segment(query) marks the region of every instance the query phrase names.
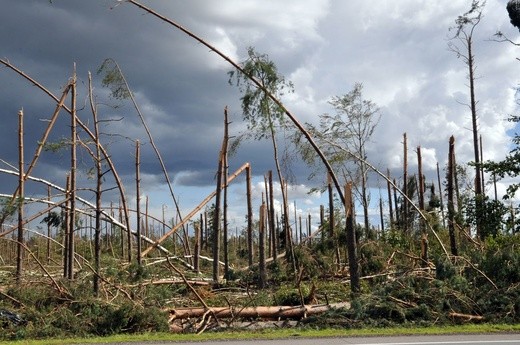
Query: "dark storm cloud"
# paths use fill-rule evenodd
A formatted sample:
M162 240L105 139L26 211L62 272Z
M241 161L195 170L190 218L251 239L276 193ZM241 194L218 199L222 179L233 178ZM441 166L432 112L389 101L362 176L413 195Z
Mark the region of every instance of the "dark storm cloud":
M429 162L439 161L442 166L446 156L446 141L452 133L457 135L458 151L461 157L471 157L470 134L464 107L460 105L467 95L464 64L446 49L448 30L457 16L467 10L467 0L455 0L448 3L419 0L404 0L396 2L338 1L313 0L261 1L154 0L146 3L216 45L237 61L243 60L248 45L268 54L287 78L295 83L295 94L287 97L286 103L301 121L315 121L317 115L333 111L327 103L332 97L347 93L356 81L364 84L365 97L381 106L382 118L369 149L369 160L383 170L390 166L397 173L401 164L402 132L408 132L410 149L421 143ZM111 99L96 72L105 58L114 58L122 69L134 93L175 185L201 186L213 184L223 132L223 108L229 106L232 136L245 128L241 121L238 90L227 83L229 66L219 57L177 30L123 1L105 0L6 0L0 15L0 57L7 58L59 96L76 63L79 83L78 100L81 120L91 124L91 115L86 103L87 71L92 71L100 118L119 120L103 123L103 141L130 193L133 189L134 159L134 140L139 139L142 144L141 168L148 184L164 189L164 177L138 116L129 102ZM508 33L509 23L504 0L488 0L476 45L480 77L478 93L483 135L486 139L488 158L498 157L506 151L500 148L509 140L506 126L501 121L506 113L514 111L514 95L507 90L518 83L515 47L485 41L498 29ZM16 114L22 106L26 114L26 156L32 155L46 123L40 119L50 118L55 106L53 101L11 71L0 67L0 115L4 121L0 127L1 158L11 163L17 163ZM236 156L230 157L230 172L249 160L255 174L260 175L274 168L270 142L246 142ZM69 164L68 152L52 153L45 152L34 174L62 184ZM62 113L51 138L57 140L69 134L69 116ZM305 183L310 170L295 158L294 172L298 183ZM82 152L80 177L86 182L92 159ZM412 166L414 152L409 152Z
M113 58L119 63L137 99L167 166L175 170L212 169L222 135L223 107L237 99L236 91L227 84L226 70L217 70L198 65L209 59L217 59L170 28L131 6L122 4L110 9L117 2L111 1L88 2L82 1L29 1L25 2L11 1L9 15L3 11L1 36L3 55L16 65L47 87L58 96L72 73L73 63L76 62L79 84L78 101L86 103L87 71L92 71L99 102L111 105L99 108L100 118L123 120L105 124L102 129L107 135L107 147L122 175L128 174L133 169L132 158L133 147L132 140L139 139L146 144L148 139L133 108L128 105L106 97L106 91L99 86L101 77L95 73L105 58ZM28 153L34 148L43 130L43 124L39 119L48 118L54 109L53 101L11 71L3 68L1 101L4 118L13 118L2 127L3 159L16 163L16 112L23 106L27 115L25 131ZM144 172L157 171L158 165L150 145L146 146L142 159ZM52 139L59 140L67 131L68 124L67 115L63 115L55 128ZM59 154L45 155L51 162L66 169L68 161ZM88 108L79 112L81 118L88 124L90 117ZM124 136L128 138L119 138L112 135Z

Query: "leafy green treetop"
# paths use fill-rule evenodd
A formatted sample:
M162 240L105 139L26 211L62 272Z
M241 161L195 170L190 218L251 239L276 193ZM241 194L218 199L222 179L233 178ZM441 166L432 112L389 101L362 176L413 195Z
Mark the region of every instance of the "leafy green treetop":
M515 146L509 153L504 160L497 162L487 161L482 164L485 171L494 174L497 178L501 179L506 177L513 178L520 176L520 134L516 132L512 140L512 141ZM509 185L507 189L507 193L504 197L504 199L508 199L513 198L520 187L520 182L516 182ZM519 123L520 121L520 116L515 116L513 115L507 120L512 122Z
M285 126L284 110L280 106L273 102L263 90L255 86L248 77L236 71L228 72L230 84L235 84L243 94L241 98L241 103L243 114L243 118L247 123L247 129L253 133L248 133L256 140L268 138L274 134L276 126ZM266 54L260 54L255 51L253 47L249 47L247 52L249 57L242 63L242 68L247 75L256 79L272 94L279 99L284 93L293 91L293 86L291 82L285 80L284 76L280 74L274 62L270 60Z

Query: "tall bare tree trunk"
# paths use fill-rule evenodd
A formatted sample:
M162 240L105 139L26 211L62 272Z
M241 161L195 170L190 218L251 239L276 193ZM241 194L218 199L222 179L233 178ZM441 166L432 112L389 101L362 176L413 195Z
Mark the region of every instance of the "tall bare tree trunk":
M265 237L266 219L267 211L265 203L262 203L260 208L259 225L259 274L258 287L261 289L265 287L266 277L266 271L265 248Z
M390 171L391 170L387 169L387 178L388 176L387 183L387 193L389 208L389 224L391 229L394 223L394 214L393 210L392 193L392 188L390 182Z
M484 171L481 167L480 169L481 177L481 187L482 197L485 198L485 186ZM480 135L479 138L480 156L480 162L483 162L483 142L482 135Z
M68 257L67 279L73 279L74 271L75 242L74 239L75 224L76 202L76 178L77 160L76 156L77 146L77 124L76 119L77 115L76 110L77 85L76 72L76 66L74 63L74 71L71 88L71 108L72 112L71 119L71 157L70 180L70 211L69 224Z
M136 187L136 221L137 243L137 264L141 267L141 255L142 251L141 244L142 246L141 235L141 216L140 203L141 199L140 190L140 144L139 140L136 140L135 145L135 171L136 177L135 175Z
M19 160L19 172L18 195L18 222L17 245L16 275L17 281L20 281L22 277L24 254L24 231L23 227L24 211L24 148L24 128L23 124L24 120L24 114L23 109L18 112L18 138Z
M225 148L227 144L224 137L221 150L219 154L219 159L217 175L217 184L216 191L215 206L213 218L213 279L217 284L220 279L220 217L221 191L222 187L221 185L222 181L224 160L223 157Z
M103 171L102 170L102 158L100 138L99 125L96 106L94 102L91 74L89 72L89 99L93 120L95 139L95 143L96 147L94 160L96 168L96 188L95 197L96 199L94 244L94 265L93 286L93 291L95 296L99 296L99 278L100 274L101 238L102 194ZM111 216L113 216L112 205L111 203Z
M361 193L364 219L364 225L366 237L368 239L373 239L371 234L369 218L369 196L367 190L368 190L367 183L367 176L368 170L364 162L360 162L361 169L361 173L362 195ZM366 159L366 155L363 155L365 159Z
M270 225L271 225L271 219L270 212L271 208L270 193L269 191L270 185L268 182L268 175L264 175L264 185L265 199L267 211L267 243L266 254L268 257L272 257L273 253L272 238L272 233Z
M330 175L327 175L328 200L329 206L329 218L328 237L332 240L334 237L334 227L335 223L334 214L334 206L333 197L332 184Z
M271 242L273 262L277 260L278 248L278 232L275 225L275 216L274 199L272 170L269 170L268 175L269 194L268 198L269 212L269 218L268 216L269 224L269 229L271 233Z
M444 228L446 228L445 213L444 209L443 192L441 182L440 171L439 167L439 163L437 161L436 168L437 174L437 178L439 194L440 205L441 211L442 223Z
M408 190L408 171L407 173L408 165L408 160L407 151L408 153L407 144L407 135L405 132L403 135L403 189L407 197L409 195ZM408 233L408 218L409 220L408 203L407 198L403 198L403 217L402 215L403 223L403 230Z
M226 144L223 148L223 158L222 156L223 164L223 180L226 182L223 193L223 239L224 261L224 275L225 279L229 279L230 272L229 269L229 256L228 221L227 217L228 213L228 186L227 182L228 178L228 151L229 133L228 124L229 126L228 118L228 114L227 107L225 107L224 112L224 141Z
M476 217L477 224L476 229L477 237L481 238L482 216L480 213L482 202L482 174L480 164L479 143L478 134L477 111L476 107L475 88L474 82L475 78L474 73L475 68L474 63L474 57L472 47L472 40L471 37L467 41L468 58L467 61L469 73L470 101L470 105L472 122L473 144L474 148L475 170L475 187Z
M299 242L296 243L298 244L303 242L303 236L302 223L302 219L301 214L298 218L299 222Z
M394 205L396 206L395 209L395 216L396 224L400 224L400 219L401 214L399 212L398 203L397 190L396 185L397 187L397 182L395 178L393 180L393 187L392 185L393 191Z
M46 246L47 252L47 264L49 265L51 261L51 227L49 223L47 223L47 242ZM47 188L47 197L48 201L51 201L51 188L49 185ZM50 216L51 213L50 209L47 215L48 216Z
M353 210L352 193L352 184L350 181L345 187L345 199L346 227L347 254L348 254L351 291L354 295L360 291L360 272L358 263L357 258L357 244L355 230L354 214Z
M383 235L385 231L384 220L383 206L383 202L382 198L379 198L379 202L380 216L381 232Z
M145 235L146 237L150 237L149 215L149 198L147 194L145 197L145 209L144 222L143 220L144 225ZM140 237L138 237L138 240L140 240Z
M448 229L449 233L451 254L457 257L458 251L456 242L455 231L455 215L454 194L454 190L455 172L456 168L455 163L455 140L454 136L451 136L449 142L449 149L447 179L448 206Z
M194 232L195 230L194 237L195 241L194 246L194 255L193 266L194 270L197 274L200 273L199 265L200 255L200 241L201 227L202 223L198 223L200 224L194 224Z
M428 239L426 225L426 221L424 218L425 205L424 198L424 183L424 177L422 169L422 161L421 148L419 145L417 148L418 170L418 178L419 206L419 210L423 215L420 219L420 226L422 235L421 238L421 246L422 250L421 254L422 262L423 266L426 266L428 261Z
M419 145L417 148L418 170L418 189L419 203L419 207L420 211L424 213L425 206L424 199L424 191L425 193L424 184L424 176L422 170L422 161L421 148ZM421 228L421 232L422 231L426 229Z
M309 239L309 246L312 245L312 239L311 234L312 236L312 232L311 225L312 227L311 219L311 215L309 212L308 216L307 227L307 236Z
M70 228L70 220L69 222L70 216L70 174L67 174L66 181L66 196L67 202L65 203L64 216L63 229L64 227L63 246L63 277L66 278L68 277L69 257L69 245L70 234L69 236Z
M209 229L210 231L208 224L208 212L206 211L204 211L204 242L205 246L204 247L207 252L209 250L208 245L209 247ZM175 238L175 234L174 233L173 238Z
M253 254L254 256L253 247L253 213L252 209L251 186L251 167L248 165L246 168L246 186L247 192L246 190L247 202L247 236L248 258L248 265L251 266L253 265Z
M284 211L285 215L284 219L286 228L286 244L289 251L285 254L290 256L290 260L291 258L293 268L294 276L296 282L298 281L297 266L294 250L294 245L293 241L292 230L289 224L288 204L286 203L284 207ZM288 191L287 190L288 186L286 181L282 180L281 186L284 191L286 200L287 200Z
M204 243L204 231L206 226L205 221L205 212L201 212L200 217L200 230L199 251L199 255L201 251L202 251ZM163 235L163 237L165 233L164 231Z

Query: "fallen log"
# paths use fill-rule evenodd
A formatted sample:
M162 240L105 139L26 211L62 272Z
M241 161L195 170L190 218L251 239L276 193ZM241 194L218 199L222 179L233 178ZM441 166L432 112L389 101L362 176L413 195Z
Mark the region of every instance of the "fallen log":
M125 287L135 287L153 285L161 285L165 284L167 285L182 284L186 284L186 282L182 280L178 279L163 279L161 280L147 281L136 284L128 285ZM210 285L210 282L197 280L188 280L190 281L186 281L193 286L206 286Z
M484 317L479 315L475 315L459 313L455 312L450 312L449 315L451 318L455 318L460 319L467 321L483 321L484 319Z
M312 315L320 314L332 309L345 308L350 308L350 302L343 302L334 304L316 305L292 306L269 306L247 307L210 307L209 309L200 307L194 308L178 308L170 311L170 322L176 320L202 317L209 311L219 318L243 318L278 319L300 319Z

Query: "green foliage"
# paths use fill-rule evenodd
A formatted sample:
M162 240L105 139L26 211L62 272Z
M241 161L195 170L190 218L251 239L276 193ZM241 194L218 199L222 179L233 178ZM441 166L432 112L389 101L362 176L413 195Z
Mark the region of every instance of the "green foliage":
M267 271L269 274L269 280L272 284L277 285L281 284L282 282L287 281L288 277L287 272L287 267L280 262L280 260L275 260L277 261L271 261L267 266Z
M285 285L281 285L276 291L273 298L276 305L289 306L296 306L301 305L301 299L299 289L291 286ZM300 286L302 295L304 298L310 293L310 288L304 284Z
M248 58L240 64L246 75L241 74L237 71L232 71L228 72L230 84L238 86L243 95L241 99L243 118L247 123L247 127L251 136L256 140L263 139L272 135L276 126L285 126L284 112L282 108L271 99L269 97L263 89L259 88L251 81L251 77L257 80L262 86L266 90L278 99L286 92L293 92L293 86L291 82L286 81L284 77L279 72L274 62L269 59L268 55L256 52L253 47L248 47Z
M493 174L498 180L507 177L514 179L520 176L520 135L516 132L511 142L515 145L503 161L496 162L487 160L489 161L482 163L482 167L485 171ZM520 183L516 182L517 183L511 183L508 187L503 199L508 199L513 198L520 187ZM507 120L511 122L520 123L520 116L512 116Z
M361 187L354 190L362 198L361 190L366 188L367 173L369 169L367 165L363 160L367 160L366 151L366 146L374 132L380 119L379 107L373 102L363 98L363 83L355 83L351 91L341 96L334 96L329 103L335 110L334 114L327 113L319 115L319 125L306 123L307 129L312 135L335 171L339 172L348 180L352 181ZM302 133L295 133L293 140L303 159L307 164L315 166L317 158L309 144L302 140ZM311 173L311 178L317 174L321 176L319 169Z
M382 272L385 267L386 258L382 256L381 246L374 242L368 242L363 245L359 247L359 257L361 269L361 276L367 276L377 274Z
M0 225L12 216L17 210L20 204L24 202L23 198L17 197L13 200L13 198L9 197L0 197Z
M439 256L435 259L436 275L436 279L443 280L448 280L452 278L456 275L457 272L454 265L453 264L446 256Z
M55 227L58 228L62 225L63 219L62 215L61 214L54 211L50 211L48 215L44 217L40 223L43 223L51 227Z
M490 279L496 282L505 288L513 284L517 284L520 280L520 235L511 236L498 236L495 238L486 238L485 251L481 258L480 265L482 269Z
M323 272L324 266L323 268L324 263L322 259L321 259L319 255L314 255L309 248L305 247L298 246L294 248L294 254L297 265L300 269L303 269L306 276L310 277L314 277L319 276L320 273Z
M24 286L11 286L5 293L26 305L22 313L23 317L28 323L21 326L12 326L0 328L0 340L9 340L31 338L47 338L51 337L58 338L70 337L103 336L121 333L135 333L153 331L168 331L167 314L156 306L149 306L143 307L128 300L124 300L114 303L92 298L89 293L90 285L76 284L69 282L69 288L74 297L66 296L46 284L35 284Z
M134 282L138 282L143 280L149 278L150 274L149 269L146 267L135 262L132 262L127 269L129 281Z
M508 209L502 202L479 196L477 198L469 198L465 205L466 219L466 223L471 225L476 226L478 217L480 214L480 236L482 240L490 236L494 237L503 232L506 224L506 216L508 213Z
M102 85L109 88L111 92L111 95L113 98L121 100L130 98L131 94L125 79L117 63L112 59L105 59L102 64L99 68L97 72L98 75L103 74Z

